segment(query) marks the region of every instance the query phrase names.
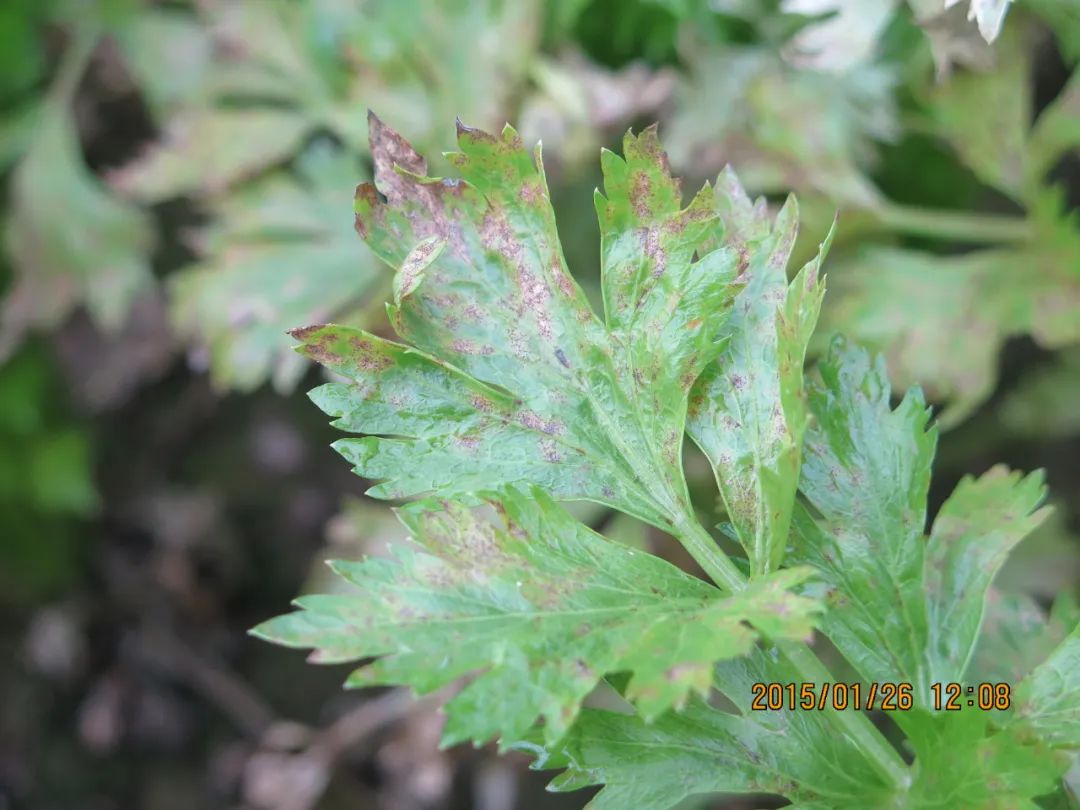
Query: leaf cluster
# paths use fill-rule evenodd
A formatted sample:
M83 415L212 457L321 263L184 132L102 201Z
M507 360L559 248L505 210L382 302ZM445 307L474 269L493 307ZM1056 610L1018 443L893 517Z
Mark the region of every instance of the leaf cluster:
M357 230L396 274L389 318L402 343L344 325L295 329L300 351L333 371L337 380L313 391L312 398L345 431L362 435L335 444L378 498L422 497L398 510L413 542L391 559L333 564L355 591L302 597L298 611L256 627L259 637L313 650L314 661L363 661L350 685L407 684L421 694L459 683L448 705L444 743L489 741L534 753L539 767L565 769L553 789L605 785L590 807L666 807L700 793L776 793L805 808L1035 807L1035 798L1056 792L1080 745L1080 630L1064 605L1054 621L990 598L990 585L1010 551L1046 517L1042 474L1020 475L999 466L960 483L927 529L927 495L937 434L921 391L912 388L895 407L883 360L839 337L808 379L802 365L822 300L821 252L789 281L786 272L799 218L793 198L775 215L728 171L686 203L653 128L625 138L622 155L603 153L604 190L594 196L601 234L602 318L593 312L563 260L540 150L529 151L513 128L494 134L459 126L454 178L433 177L412 145L373 116L370 130L376 182L357 187ZM911 682L914 708L893 716L915 760L909 764L857 711L750 711L751 683L837 680L804 643L816 625L861 682ZM975 684L1021 620L1042 640L1025 655L1009 711L941 711L932 700L932 683ZM588 529L555 502L584 499L605 504L675 536L713 582L709 583ZM707 456L743 559L734 561L700 522L687 493L682 461L684 432ZM609 709L589 708L587 697L607 691Z

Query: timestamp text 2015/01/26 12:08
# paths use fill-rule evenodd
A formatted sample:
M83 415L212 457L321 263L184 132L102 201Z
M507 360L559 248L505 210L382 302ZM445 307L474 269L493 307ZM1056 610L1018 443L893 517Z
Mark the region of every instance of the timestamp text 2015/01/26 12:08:
M907 711L914 707L914 686L908 682L858 683L769 683L759 682L752 685L753 698L750 709L757 711L789 709L789 710L822 711L828 708L842 711L846 709L892 711ZM935 711L958 711L966 708L986 711L1010 709L1013 689L1008 683L983 683L968 685L951 682L930 684L931 705Z

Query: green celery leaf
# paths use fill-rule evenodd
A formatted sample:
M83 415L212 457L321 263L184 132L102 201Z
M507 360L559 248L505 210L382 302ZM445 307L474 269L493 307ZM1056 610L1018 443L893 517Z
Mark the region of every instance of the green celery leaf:
M822 627L867 680L916 682L920 696L928 689L925 673L918 679L927 640L927 619L923 582L923 529L936 429L927 429L929 414L918 390L910 391L894 412L890 407L890 390L881 358L873 362L868 354L837 337L819 369L821 381L810 384L810 408L817 422L806 434L800 488L823 519L818 522L804 506L796 510L793 523L797 539L793 557L820 568L830 588L830 608Z
M680 462L688 392L701 371L721 350L717 339L736 291L737 251L725 246L694 257L719 228L711 191L706 188L684 209L653 129L626 138L626 160L607 152L603 158L607 195L596 197L602 228L606 326L596 318L563 260L542 168L508 126L499 137L462 127L459 152L450 156L465 180L425 178L425 163L400 136L372 117L372 142L378 186L360 185L356 199L357 227L375 253L398 270L390 316L397 332L415 349L342 327L314 327L296 331L304 353L344 376L347 382L318 389L313 397L344 429L380 435L339 441L336 446L362 476L384 480L370 491L376 497L404 497L433 490L453 496L508 483L540 485L560 498L592 500L610 505L666 530L685 524L691 511Z
M1037 508L1047 495L1041 470L1024 477L1001 466L995 466L978 479L968 476L962 479L938 512L927 544L923 577L928 599L928 625L930 633L929 664L931 680L939 682L957 681L966 670L978 637L990 584L1011 549L1040 525L1049 512L1049 508Z
M733 597L663 561L599 536L567 514L538 489L526 494L511 489L484 500L501 514L502 522L481 519L464 507L443 501L417 502L399 510L417 546L399 550L397 559L334 563L334 569L359 589L347 595L301 597L299 612L272 620L252 631L258 636L291 646L315 648L314 661L336 662L378 657L349 677L350 685L407 684L421 692L433 691L464 675L482 671L448 703L444 742L485 741L498 735L519 740L540 716L548 744L562 737L578 713L581 702L607 672L631 672L627 693L647 722L709 690L714 662L752 651L759 632L774 638L807 638L817 603L790 593L809 569L790 569L757 581Z
M692 795L717 792L781 794L801 806L846 810L899 806L898 800L856 744L836 731L828 712L795 710L757 711L750 709L753 683L798 683L799 677L774 649L758 649L744 657L722 662L716 669L716 684L735 705L738 713L723 711L694 698L681 713L669 713L648 724L638 716L586 709L560 742L546 745L537 737L512 745L537 757L535 769L568 769L553 781L550 790L570 791L597 784L606 786L590 805L590 809L635 807L663 810Z
M782 795L804 810L863 810L870 807L910 810L1011 810L1036 808L1030 798L1052 792L1068 764L1067 758L1043 745L1024 740L1010 729L996 731L990 728L990 714L976 711L930 715L918 712L897 715L910 734L916 759L910 786L892 789L883 784L859 747L835 731L826 714L816 711L750 711L749 699L753 682L797 682L797 676L783 667L768 650L757 650L749 656L720 663L717 669L717 686L734 701L739 714L722 711L695 699L680 714L670 713L649 724L634 715L585 709L565 737L554 744L545 744L536 734L511 746L536 757L535 769L567 769L552 782L550 790L570 791L593 785L605 786L589 805L590 810L635 806L648 810L665 810L688 796L707 793L769 793Z
M193 101L201 90L212 58L212 40L209 31L197 21L195 16L183 10L157 7L144 7L133 13L123 14L113 27L113 34L127 65L136 78L140 90L157 117L163 117L181 105Z
M1008 728L1026 738L1031 737L1048 746L1073 750L1080 749L1080 624L1077 624L1069 636L1064 639L1045 661L1038 666L1018 684L1013 693L1014 716Z
M829 240L788 286L786 267L796 237L798 216L796 200L791 196L773 224L769 222L764 200L752 204L732 172L726 169L717 184L718 203L725 226L725 239L743 258L739 267L747 282L736 298L735 306L721 337L725 344L718 359L705 370L692 391L686 430L711 461L727 511L756 574L777 568L784 553L798 478L802 437L808 419L803 388L803 366L807 345L817 320L825 287L818 274Z
M918 712L902 712L897 717L907 732L916 756L913 785L904 807L931 810L952 810L956 808L975 810L1035 810L1038 806L1031 799L1054 791L1069 764L1067 757L1044 746L1023 741L1010 730L992 731L990 722L995 713L962 709L958 712L929 715Z
M548 788L560 793L598 784L606 786L588 805L589 810L622 810L631 806L640 810L666 810L688 796L710 793L774 793L798 802L824 801L820 806L840 810L852 810L886 806L874 801L884 795L872 788L873 772L865 766L856 747L835 734L812 713L786 715L785 720L802 721L790 726L770 716L735 715L720 711L695 700L683 713L669 713L650 725L635 716L587 709L551 755L541 748L518 743L514 748L539 755L534 768L567 768Z
M295 173L276 173L251 184L215 203L215 222L203 239L205 253L198 264L182 271L173 282L173 320L192 342L204 344L209 350L212 379L219 385L248 391L270 375L277 390L291 390L307 365L293 350L285 331L297 323L357 316L372 299L380 299L381 268L356 237L349 211L350 179L361 171L345 152L316 143L302 157Z
M1038 664L1043 661L1080 621L1080 606L1067 594L1056 599L1049 617L1032 597L1021 594L1004 594L992 589L988 596L986 612L979 640L968 670L969 681L973 683L987 682L1016 684Z
M1029 152L1034 176L1041 177L1054 168L1058 159L1070 150L1080 149L1080 68L1076 68L1066 85L1055 99L1040 112L1032 130L1029 143ZM1074 24L1080 33L1080 6L1076 12L1078 19Z
M917 703L931 707L930 683L962 681L979 633L988 586L1011 548L1043 520L1047 510L1036 510L1046 494L1040 473L1022 477L997 466L978 479L964 478L939 512L928 541L923 536L930 471L937 429L927 429L928 414L919 391L911 390L895 410L890 409L890 389L883 364L838 338L820 368L822 383L811 386L810 405L817 423L807 432L800 488L821 517L817 519L805 507L796 511L794 523L797 539L794 558L821 570L828 585L830 607L822 628L865 679L876 682L903 680L913 684Z
M1080 6L1072 0L1029 0L1024 4L1030 7L1048 26L1057 38L1059 46L1065 59L1074 63L1080 60Z

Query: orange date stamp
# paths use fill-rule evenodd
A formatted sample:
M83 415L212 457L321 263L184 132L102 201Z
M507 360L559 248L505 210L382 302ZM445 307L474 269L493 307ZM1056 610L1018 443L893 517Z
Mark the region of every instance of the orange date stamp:
M801 710L805 711L848 710L908 711L915 707L914 686L909 682L835 683L771 683L757 682L752 685L752 700L750 708L755 711ZM987 711L1010 709L1013 690L1008 683L983 683L968 685L951 682L930 684L930 703L933 711L959 711L965 708Z

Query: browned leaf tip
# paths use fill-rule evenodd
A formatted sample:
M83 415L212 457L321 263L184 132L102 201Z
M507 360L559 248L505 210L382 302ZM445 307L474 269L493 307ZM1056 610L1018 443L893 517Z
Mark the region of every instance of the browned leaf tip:
M462 135L477 132L476 128L464 124L460 118L456 116L455 121L456 134L460 138Z
M405 138L381 121L373 112L369 111L369 140L375 168L375 181L378 188L389 200L401 199L406 181L393 169L396 165L416 175L423 176L427 174L427 163Z
M323 323L294 328L287 330L287 334L297 340L302 341L307 341L317 332L325 328L328 324Z

